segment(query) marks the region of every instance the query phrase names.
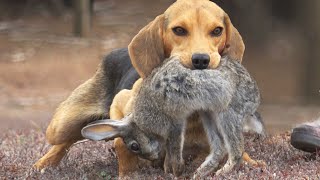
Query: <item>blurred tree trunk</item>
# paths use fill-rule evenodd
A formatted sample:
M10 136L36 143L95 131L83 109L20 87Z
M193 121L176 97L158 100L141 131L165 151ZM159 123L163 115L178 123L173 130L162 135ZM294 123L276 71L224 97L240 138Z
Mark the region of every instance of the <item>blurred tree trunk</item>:
M308 102L320 104L320 47L320 20L319 22L320 14L320 1L306 1L301 4L307 5L303 8L304 14L300 21L301 21L301 27L304 28L305 33L307 36L309 44L309 56L306 60L307 64L306 83L305 81L306 87L305 91L308 99Z
M93 2L90 0L74 0L74 12L75 10L74 17L74 34L77 36L84 37L89 35L91 27L91 23L92 7Z

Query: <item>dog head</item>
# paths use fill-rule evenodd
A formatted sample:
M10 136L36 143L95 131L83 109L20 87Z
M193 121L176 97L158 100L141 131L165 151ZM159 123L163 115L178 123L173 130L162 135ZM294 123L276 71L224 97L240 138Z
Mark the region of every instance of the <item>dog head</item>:
M237 30L232 24L228 15L218 6L214 3L208 0L178 0L167 9L165 13L158 16L138 33L133 39L129 45L129 53L133 65L142 78L146 77L154 68L158 66L167 58L173 56L178 56L182 64L186 67L192 69L215 69L219 64L221 56L229 56L231 59L241 61L244 51L244 44L241 36Z

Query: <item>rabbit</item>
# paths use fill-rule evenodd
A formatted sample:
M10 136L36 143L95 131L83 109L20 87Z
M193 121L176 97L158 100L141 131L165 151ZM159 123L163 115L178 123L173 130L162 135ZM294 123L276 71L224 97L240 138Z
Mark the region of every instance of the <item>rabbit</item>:
M145 159L154 160L160 159L164 157L164 168L167 173L173 171L175 176L179 176L184 170L184 161L182 155L186 122L188 116L195 112L199 112L210 146L210 153L194 174L194 178L203 177L217 169L220 161L227 153L229 158L226 163L217 173L222 173L230 171L233 167L241 161L244 150L243 134L244 126L248 126L260 133L264 132L263 122L256 113L256 111L260 103L260 94L256 83L251 77L245 68L238 62L225 57L221 58L220 64L216 69L198 70L191 70L184 67L179 61L179 57L171 57L165 61L163 65L153 70L151 74L143 80L138 94L134 97L133 104L132 113L119 121L109 119L96 121L88 125L82 129L82 135L86 138L94 140L110 140L121 136L128 149ZM252 127L251 124L257 125L261 128Z

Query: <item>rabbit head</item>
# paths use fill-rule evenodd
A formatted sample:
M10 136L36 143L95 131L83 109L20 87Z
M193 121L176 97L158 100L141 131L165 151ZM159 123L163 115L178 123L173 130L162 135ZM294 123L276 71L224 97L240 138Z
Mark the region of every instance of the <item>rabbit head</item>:
M139 156L145 159L152 160L160 159L162 147L161 139L149 134L148 135L139 128L136 123L132 121L132 115L130 115L125 117L121 120L115 120L107 119L95 121L89 124L83 128L81 132L83 137L96 141L101 140L112 140L119 137L122 138L128 149Z

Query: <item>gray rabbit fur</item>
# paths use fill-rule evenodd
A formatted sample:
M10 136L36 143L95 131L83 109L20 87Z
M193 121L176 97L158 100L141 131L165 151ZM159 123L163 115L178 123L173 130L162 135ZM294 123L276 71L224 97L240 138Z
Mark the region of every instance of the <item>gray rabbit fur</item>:
M188 69L181 65L177 57L173 57L166 60L162 66L153 70L152 74L143 80L143 83L134 101L134 106L132 114L126 117L122 121L106 120L102 120L94 122L83 129L82 133L84 137L95 140L108 139L112 139L116 137L122 137L128 148L142 157L151 160L155 160L161 158L164 153L165 155L164 167L166 172L172 172L177 176L183 172L184 162L182 155L184 139L184 133L187 119L193 112L198 112L202 121L210 146L210 153L194 174L194 178L202 177L218 169L219 163L224 156L228 154L228 159L226 163L217 173L229 172L233 167L241 161L244 150L243 134L244 126L252 124L258 124L263 126L261 119L256 115L256 111L260 103L260 94L256 83L244 67L239 62L223 57L218 68L214 69L200 70L194 70ZM98 126L105 126L112 127L112 130L97 133L89 130ZM256 130L256 126L251 128L261 134L263 130Z

